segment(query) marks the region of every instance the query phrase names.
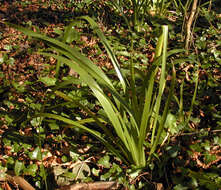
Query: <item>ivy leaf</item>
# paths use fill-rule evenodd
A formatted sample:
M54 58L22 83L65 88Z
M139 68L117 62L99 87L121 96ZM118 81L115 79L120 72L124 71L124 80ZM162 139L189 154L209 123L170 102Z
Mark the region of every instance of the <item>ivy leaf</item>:
M99 174L100 170L98 170L94 168L93 167L92 172L94 176L99 176Z
M174 189L175 190L187 190L189 188L180 184L179 184L175 186Z
M221 138L219 136L215 136L217 137L214 137L214 144L216 144L220 146L221 146Z
M179 132L179 128L178 128L176 123L176 119L175 115L174 115L170 113L167 115L166 124L165 122L165 127L167 127L170 131L172 135L177 134Z
M49 123L49 126L51 130L59 130L59 125L54 122L53 123Z
M36 148L35 149L35 150L29 153L29 155L30 159L35 160L41 160L41 155L40 148L38 147Z
M64 173L68 171L68 170L63 168L60 166L57 166L53 167L53 174L56 176L62 175Z
M70 44L71 43L75 40L79 39L80 37L79 33L75 30L74 25L74 23L71 23L66 29L64 33L64 40L65 42Z
M38 169L38 166L35 164L32 164L28 165L28 166L25 170L24 168L24 172L26 175L30 175L34 177L35 175L36 177L36 173Z
M54 86L56 82L56 78L52 78L45 76L47 77L42 77L38 80L42 82L47 86Z
M63 177L67 177L71 179L75 179L77 177L76 174L75 174L71 172L64 172L66 173L62 174Z
M179 150L180 150L178 146L176 145L172 146L168 146L166 149L170 157L173 158L177 157Z
M39 117L35 117L37 118L33 118L31 121L32 126L36 127L40 125L41 122L41 118Z
M212 154L208 153L206 153L205 155L205 159L204 157L205 161L206 165L207 164L211 162L216 160L216 156Z
M108 155L103 157L98 161L98 165L99 164L106 168L110 168L110 164L111 165L109 161L110 161L110 157Z
M72 159L72 161L77 161L78 160L80 155L72 151L70 151L70 156Z
M91 173L90 170L89 166L84 162L78 162L73 166L72 173L76 176L76 180L79 179L84 179L85 177L85 173L89 174L88 175L89 177Z
M6 174L7 168L0 165L0 178L5 179L6 178Z
M17 160L16 160L15 164L14 171L17 177L18 175L19 177L20 172L24 169L24 165L23 162L21 162Z

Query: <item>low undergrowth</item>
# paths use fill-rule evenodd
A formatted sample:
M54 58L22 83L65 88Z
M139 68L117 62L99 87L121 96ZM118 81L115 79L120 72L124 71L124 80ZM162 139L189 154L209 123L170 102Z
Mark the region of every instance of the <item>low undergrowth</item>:
M94 1L46 1L25 1L3 2L0 8L0 29L0 101L0 181L1 189L22 188L16 177L20 177L36 189L53 189L77 183L103 181L117 181L119 189L190 189L221 189L220 169L221 151L220 120L221 116L220 61L220 14L214 6L220 2L215 2L210 6L205 2L198 8L198 18L193 29L193 45L188 54L183 50L182 31L184 7L177 2L154 3L142 5L134 1ZM12 23L17 18L15 25L7 25L8 22ZM10 4L15 9L7 11ZM90 15L92 19L82 15Z

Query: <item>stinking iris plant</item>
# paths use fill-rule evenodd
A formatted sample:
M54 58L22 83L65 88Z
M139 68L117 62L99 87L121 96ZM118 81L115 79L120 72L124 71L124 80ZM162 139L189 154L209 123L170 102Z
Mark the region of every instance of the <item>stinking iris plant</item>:
M114 154L127 164L141 169L151 162L154 155L159 144L161 135L169 112L169 107L173 94L175 83L175 70L172 64L169 65L166 62L168 54L167 50L168 32L168 26L162 26L162 33L158 40L155 56L155 60L148 72L139 71L142 82L141 86L144 93L138 93L136 79L135 75L137 74L132 61L131 62L130 72L129 76L123 75L116 57L113 52L109 43L95 21L89 17L85 16L79 18L86 20L91 26L94 31L99 37L105 48L110 58L119 81L121 88L115 86L112 80L103 72L101 68L96 65L89 59L78 51L77 48L69 46L66 43L29 30L20 26L10 25L30 36L44 41L49 44L53 51L40 51L39 53L42 55L55 58L60 62L68 66L79 74L79 80L90 88L93 95L99 102L106 115L105 120L98 115L93 115L89 108L65 94L59 88L64 84L70 84L74 81L70 80L56 85L53 90L52 88L53 93L62 98L68 102L76 104L87 113L90 118L80 120L76 120L52 113L41 113L37 116L58 120L67 124L71 128L80 128L94 136L98 139ZM166 84L166 67L167 65L172 69L172 78L170 85L169 92L166 101L162 105L162 98ZM91 122L95 123L104 131L92 129L87 124ZM147 133L151 133L150 145L147 147L144 146L147 137ZM160 79L156 82L156 76L160 68ZM111 92L111 96L106 95Z

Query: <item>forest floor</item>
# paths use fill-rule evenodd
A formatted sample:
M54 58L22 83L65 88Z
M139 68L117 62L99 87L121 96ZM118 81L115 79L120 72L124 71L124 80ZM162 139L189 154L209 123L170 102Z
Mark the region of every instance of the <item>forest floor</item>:
M109 181L121 180L122 185L127 179L129 186L136 188L141 184L144 190L148 185L154 189L221 189L221 128L221 103L220 36L211 33L207 36L211 42L208 46L213 46L210 51L205 53L211 63L206 67L201 67L199 74L199 91L189 126L189 130L179 131L176 135L172 135L170 140L163 149L157 151L159 162L156 158L155 168L151 171L148 169L134 178L127 173L130 168L108 152L100 142L85 133L71 130L65 127L60 128L55 124L44 129L36 127L39 121L30 118L35 111L40 109L41 105L45 102L47 91L47 84L53 82L51 78L55 77L56 60L52 58L46 58L36 53L39 48L48 48L43 42L35 40L8 26L6 22L25 26L34 31L40 32L55 38L59 37L58 31L62 31L70 19L86 14L93 16L88 8L79 6L74 8L61 1L1 1L0 10L0 117L0 188L8 190L21 188L15 178L10 180L2 173L12 176L17 175L37 189L52 189L78 182ZM85 54L105 71L110 72L113 68L108 57L99 44L99 39L89 34L90 30L85 26L77 28L81 34L76 44L81 52ZM120 16L116 17L104 3L106 1L101 1L95 5L101 11L95 16L101 29L113 42L127 39L127 30L122 27L114 26L113 19L120 20ZM186 84L184 98L190 106L194 85L192 79L194 71L194 64L178 68L178 83L183 81L179 78L184 76ZM147 44L145 48L137 48L147 60L150 65L154 55L154 41L146 33L146 40ZM67 75L76 75L73 71L63 67L61 78ZM118 55L118 59L127 62L127 56ZM200 37L196 36L199 44L204 43ZM115 31L116 27L121 28L120 33ZM87 91L83 93L82 97L87 96ZM119 189L128 188L122 186L118 186ZM93 104L95 110L100 108ZM122 35L119 40L119 33Z

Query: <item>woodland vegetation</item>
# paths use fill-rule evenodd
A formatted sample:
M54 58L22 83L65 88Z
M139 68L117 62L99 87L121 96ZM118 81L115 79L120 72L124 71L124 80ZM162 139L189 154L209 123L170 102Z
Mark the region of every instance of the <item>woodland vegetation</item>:
M20 189L27 190L42 189L47 190L56 189L67 190L88 189L92 190L103 189L186 190L190 189L203 190L221 190L221 29L221 2L216 0L20 0L0 0L0 190Z

